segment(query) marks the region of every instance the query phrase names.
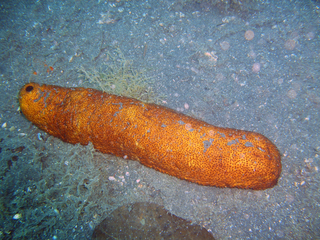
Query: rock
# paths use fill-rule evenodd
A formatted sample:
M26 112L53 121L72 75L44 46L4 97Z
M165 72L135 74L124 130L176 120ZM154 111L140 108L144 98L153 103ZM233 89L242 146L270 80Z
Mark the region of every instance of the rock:
M172 214L163 208L165 207L152 203L140 202L138 203L125 205L118 208L99 224L94 230L92 240L121 239L155 239L153 240L162 239L193 239L202 240L214 239L211 233L210 233L204 228L197 225L193 225L188 221Z

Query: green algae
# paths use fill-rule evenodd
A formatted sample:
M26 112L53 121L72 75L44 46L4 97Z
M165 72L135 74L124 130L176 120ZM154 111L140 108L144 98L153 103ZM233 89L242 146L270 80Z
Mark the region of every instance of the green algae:
M133 98L146 102L151 103L161 103L164 96L158 96L153 89L151 85L155 82L149 77L147 75L145 70L138 71L134 69L132 61L126 59L124 55L118 47L115 51L107 53L108 64L105 65L105 69L98 69L100 70L92 69L87 69L83 66L79 68L80 77L83 77L85 81L93 85L97 88L103 91L111 94Z
M83 147L79 145L65 145L57 139L51 137L45 138L41 141L35 141L35 139L29 138L25 135L14 139L3 131L0 134L1 141L0 146L2 153L0 164L0 239L52 239L52 237L57 236L61 239L67 239L73 227L83 221L88 221L93 218L93 209L97 208L97 204L93 188L99 180L100 175L97 172L93 162L95 151L90 143L88 146ZM64 231L59 232L59 229L68 229L70 232ZM46 145L52 145L50 148ZM55 145L56 148L51 147Z

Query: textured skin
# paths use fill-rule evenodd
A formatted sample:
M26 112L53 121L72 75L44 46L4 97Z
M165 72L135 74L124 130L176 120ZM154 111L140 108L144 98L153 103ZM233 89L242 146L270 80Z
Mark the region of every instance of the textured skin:
M281 158L278 150L272 142L262 135L257 133L233 129L216 127L162 106L144 103L134 99L112 95L94 89L76 88L64 88L57 86L28 83L21 89L19 98L21 110L27 119L46 132L69 143L86 145L91 141L96 149L102 152L138 161L144 165L164 173L199 184L220 187L227 187L248 188L258 190L269 188L276 184L281 172Z

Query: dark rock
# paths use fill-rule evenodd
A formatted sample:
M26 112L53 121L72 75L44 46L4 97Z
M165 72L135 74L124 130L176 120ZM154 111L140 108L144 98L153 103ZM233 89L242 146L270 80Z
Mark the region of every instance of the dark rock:
M149 203L141 202L142 203L129 204L118 208L98 225L94 230L92 239L96 240L117 239L155 239L153 240L162 239L190 239L205 240L214 239L211 233L210 233L204 228L197 225L193 225L188 221L174 215L170 213L161 206L153 203Z

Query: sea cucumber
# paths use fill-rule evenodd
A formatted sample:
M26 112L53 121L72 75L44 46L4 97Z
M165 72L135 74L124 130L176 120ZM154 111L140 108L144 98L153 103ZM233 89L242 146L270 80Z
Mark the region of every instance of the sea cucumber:
M264 136L258 133L228 128L217 127L162 106L146 103L135 99L114 95L88 88L65 88L57 86L33 83L27 83L20 91L19 100L21 110L25 117L42 130L69 143L75 144L80 143L85 145L92 141L95 148L101 152L138 161L146 166L175 177L202 185L260 190L273 187L277 182L281 172L281 156L276 146Z

